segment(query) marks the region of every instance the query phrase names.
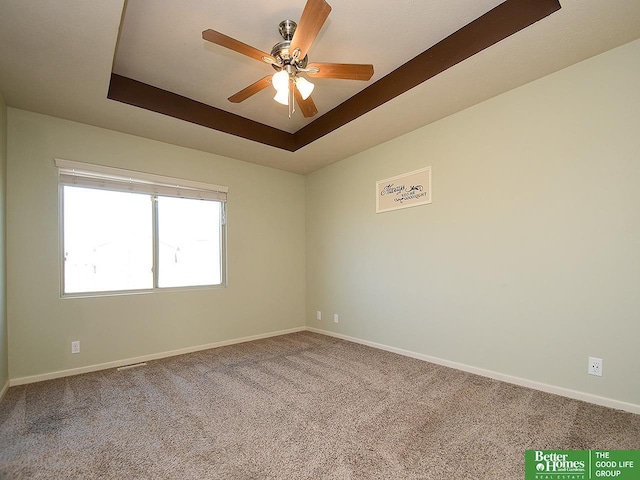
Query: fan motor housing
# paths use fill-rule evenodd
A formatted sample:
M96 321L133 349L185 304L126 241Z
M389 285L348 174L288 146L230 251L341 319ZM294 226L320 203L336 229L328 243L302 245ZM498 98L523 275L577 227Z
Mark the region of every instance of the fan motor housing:
M283 65L287 65L291 64L297 68L306 68L308 61L308 56L293 62L290 54L289 49L291 42L290 40L285 40L278 43L273 47L271 51L271 55L278 61L278 65L274 64L272 65L275 70L281 70Z

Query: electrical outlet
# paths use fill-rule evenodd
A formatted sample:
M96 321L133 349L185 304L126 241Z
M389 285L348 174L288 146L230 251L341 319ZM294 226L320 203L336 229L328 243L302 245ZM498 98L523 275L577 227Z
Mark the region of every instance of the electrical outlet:
M322 317L321 311L317 311L316 314L316 319L321 321Z
M339 323L339 318L338 314L334 314L334 323Z
M603 364L603 360L599 358L593 357L589 357L588 360L588 371L589 375L602 376Z
M71 352L72 354L76 354L80 353L80 341L72 341L71 344Z

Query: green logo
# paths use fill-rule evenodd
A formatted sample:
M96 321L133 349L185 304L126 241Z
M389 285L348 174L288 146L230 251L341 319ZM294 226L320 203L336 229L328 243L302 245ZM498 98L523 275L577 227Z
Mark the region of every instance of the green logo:
M525 455L525 480L586 480L603 479L636 480L640 479L640 450L526 450Z

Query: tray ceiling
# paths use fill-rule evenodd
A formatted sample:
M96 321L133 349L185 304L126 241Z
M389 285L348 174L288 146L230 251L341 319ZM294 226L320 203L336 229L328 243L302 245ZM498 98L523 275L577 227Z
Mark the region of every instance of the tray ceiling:
M212 28L267 52L280 39L276 27L282 19L299 20L305 0L222 2L214 0L142 0L91 2L33 0L28 2L3 2L0 24L0 89L8 105L299 173L310 172L523 84L640 37L640 3L635 0L561 0L561 9L354 119L291 151L106 98L113 74L177 95L282 132L284 138L315 128L313 124L357 96L407 62L498 5L500 0L434 0L429 2L372 0L366 3L343 0L328 0L333 10L308 54L312 62L373 63L376 72L370 82L316 79L313 96L320 114L308 120L297 114L288 120L286 108L273 101L270 88L235 106L226 98L272 71L270 66L202 40L201 31ZM515 0L515 4L529 5L531 0Z

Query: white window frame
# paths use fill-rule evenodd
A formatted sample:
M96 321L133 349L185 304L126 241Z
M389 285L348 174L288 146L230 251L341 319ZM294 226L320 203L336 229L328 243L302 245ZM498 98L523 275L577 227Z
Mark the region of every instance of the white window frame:
M215 289L227 287L227 223L226 206L228 187L196 181L176 178L100 165L61 159L55 159L54 163L58 170L59 207L58 212L59 237L60 291L61 298L91 297L144 294L165 291ZM79 186L96 189L145 194L151 196L153 204L153 237L153 287L148 289L81 292L65 293L64 222L63 213L64 209L63 186ZM213 285L202 285L171 287L158 287L158 273L157 241L158 237L156 196L163 196L217 201L221 203L221 233L220 237L221 269L221 283Z

